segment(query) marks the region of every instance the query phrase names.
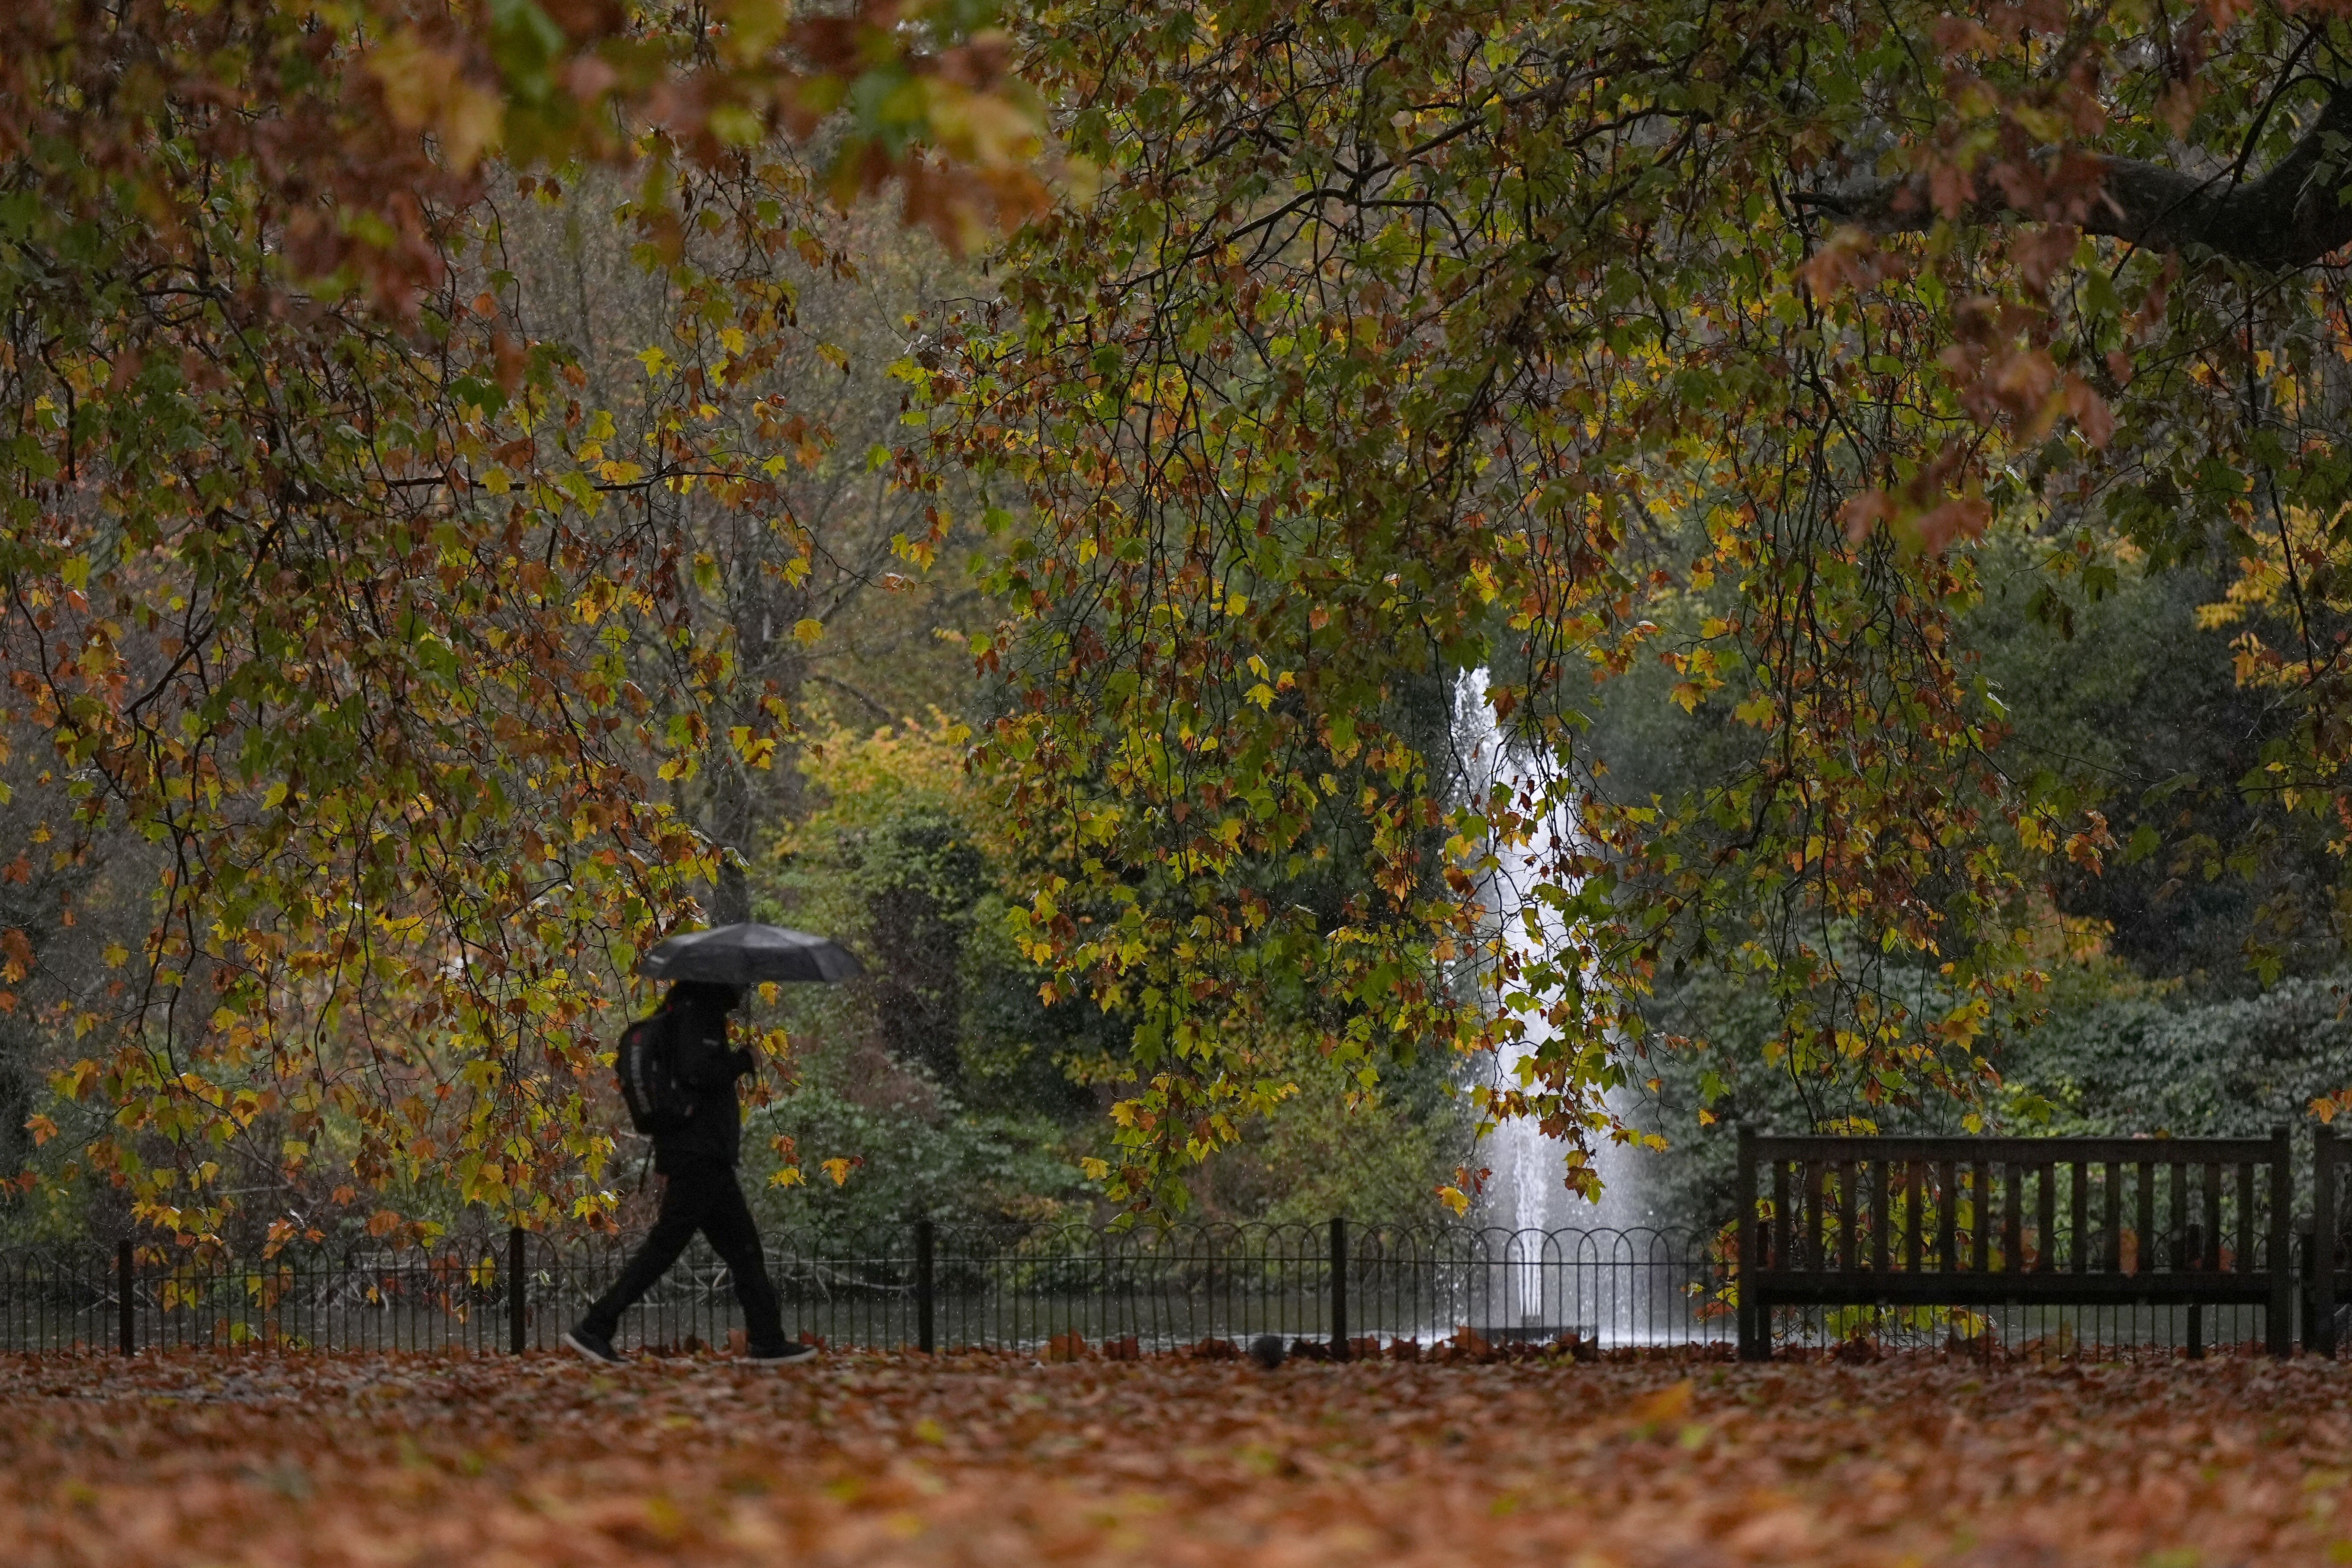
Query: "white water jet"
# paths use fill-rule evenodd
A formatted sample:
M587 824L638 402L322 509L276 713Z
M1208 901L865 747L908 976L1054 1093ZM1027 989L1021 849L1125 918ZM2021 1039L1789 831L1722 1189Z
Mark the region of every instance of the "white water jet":
M1542 1237L1555 1232L1623 1232L1657 1224L1642 1168L1643 1152L1602 1138L1591 1158L1604 1188L1598 1201L1587 1200L1566 1188L1566 1146L1524 1118L1504 1121L1490 1137L1489 1180L1479 1211L1484 1225L1513 1232L1507 1276L1495 1304L1503 1326L1525 1330L1595 1329L1620 1315L1594 1295L1601 1269L1586 1268ZM1563 807L1561 816L1538 828L1530 843L1502 847L1484 896L1507 944L1524 958L1534 959L1564 947L1572 933L1557 911L1540 907L1533 935L1525 918L1542 876L1541 862L1547 846L1572 837L1578 829ZM1488 673L1482 668L1463 678L1455 703L1455 730L1468 761L1469 783L1480 802L1496 783L1539 798L1541 780L1537 763L1507 745L1487 697ZM1556 1026L1542 1014L1558 996L1538 995L1524 1037L1498 1064L1504 1083L1515 1083L1519 1066L1556 1037ZM1608 1108L1622 1118L1631 1108L1626 1090L1609 1095ZM1612 1257L1622 1246L1602 1239Z

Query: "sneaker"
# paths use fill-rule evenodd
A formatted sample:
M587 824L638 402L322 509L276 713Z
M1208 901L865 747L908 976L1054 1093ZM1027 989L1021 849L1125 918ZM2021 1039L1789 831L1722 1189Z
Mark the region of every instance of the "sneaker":
M576 1353L593 1362L613 1365L625 1364L625 1359L614 1348L608 1338L596 1333L583 1326L575 1326L562 1336L562 1344Z
M802 1342L772 1347L751 1348L746 1352L745 1359L758 1364L790 1364L814 1359L820 1354L817 1345Z

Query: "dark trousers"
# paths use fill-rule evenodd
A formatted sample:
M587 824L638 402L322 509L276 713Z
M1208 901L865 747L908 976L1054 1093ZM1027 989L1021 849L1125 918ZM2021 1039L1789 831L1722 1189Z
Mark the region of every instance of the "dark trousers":
M718 1161L687 1158L667 1174L656 1223L613 1287L586 1311L582 1326L609 1340L616 1332L621 1315L646 1294L683 1253L698 1229L729 1268L745 1318L748 1344L754 1350L781 1348L784 1342L777 1295L768 1276L755 1223L730 1165Z

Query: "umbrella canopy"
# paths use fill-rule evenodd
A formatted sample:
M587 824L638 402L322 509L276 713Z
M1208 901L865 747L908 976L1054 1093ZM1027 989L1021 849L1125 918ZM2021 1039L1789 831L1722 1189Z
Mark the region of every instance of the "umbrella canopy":
M676 935L661 942L644 956L637 967L638 974L656 980L717 983L741 988L767 982L837 982L863 973L862 965L851 952L829 940L810 933L759 923L740 923Z

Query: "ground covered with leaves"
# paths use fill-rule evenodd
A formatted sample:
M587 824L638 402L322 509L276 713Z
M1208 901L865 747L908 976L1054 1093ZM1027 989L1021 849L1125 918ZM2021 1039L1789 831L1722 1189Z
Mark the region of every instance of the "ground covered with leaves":
M2221 1565L2352 1561L2352 1367L2252 1360L2057 1369L1933 1362L1867 1365L1293 1363L1269 1373L1248 1363L837 1356L794 1369L751 1368L725 1357L648 1359L610 1373L566 1360L179 1354L139 1359L16 1358L0 1362L0 1538L13 1564L908 1563L1135 1563L1202 1565L1448 1563Z

